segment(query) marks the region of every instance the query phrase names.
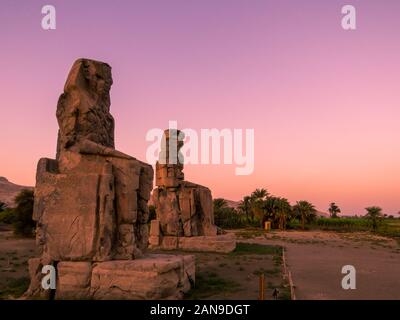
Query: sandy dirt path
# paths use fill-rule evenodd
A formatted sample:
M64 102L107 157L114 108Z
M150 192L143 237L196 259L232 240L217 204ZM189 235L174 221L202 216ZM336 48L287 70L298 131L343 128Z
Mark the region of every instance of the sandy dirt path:
M288 265L292 274L297 299L400 299L400 245L393 240L386 238L373 236L367 233L360 233L342 234L331 232L321 232L309 231L303 232L295 231L293 232L275 232L251 239L245 241L263 244L279 244L285 246ZM343 265L353 265L356 269L356 290L342 290L341 281L344 276L341 272Z

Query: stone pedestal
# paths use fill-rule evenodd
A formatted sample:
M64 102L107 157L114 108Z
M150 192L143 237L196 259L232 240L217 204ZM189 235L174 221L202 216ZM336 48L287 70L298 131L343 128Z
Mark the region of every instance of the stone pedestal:
M194 284L195 278L195 260L194 256L155 255L150 255L140 259L125 261L113 261L96 264L93 269L90 293L94 299L167 299L181 299L184 293L188 292Z
M227 234L211 236L194 236L190 237L168 236L162 236L159 227L159 220L152 220L151 224L149 242L149 248L155 249L172 250L194 251L205 252L209 252L228 253L234 251L236 247L236 242L234 234Z
M115 260L95 263L74 261L65 261L57 263L57 281L55 295L55 299L64 300L88 299L105 300L136 300L159 299L179 299L194 286L195 278L195 257L191 255L148 254L141 258L133 260ZM29 265L36 266L41 262L35 257ZM42 297L45 297L42 289Z

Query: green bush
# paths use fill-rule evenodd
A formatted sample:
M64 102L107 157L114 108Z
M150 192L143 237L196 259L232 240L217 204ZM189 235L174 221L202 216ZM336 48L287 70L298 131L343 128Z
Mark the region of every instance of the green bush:
M221 228L228 229L240 228L252 226L260 226L260 222L258 218L252 218L248 217L235 209L227 206L227 201L221 198L218 198L213 200L214 212L214 221L217 226Z
M32 218L34 197L34 194L32 190L24 189L18 195L15 200L16 204L16 208L14 210L15 216L13 224L14 228L14 233L18 235L28 236L32 236L34 230L35 224Z
M9 224L10 224L14 223L15 219L15 215L14 210L10 208L6 208L4 211L0 212L0 223Z
M309 226L319 228L323 230L342 231L365 231L370 230L371 224L369 220L364 218L319 218Z
M385 219L382 224L378 231L378 234L389 237L398 238L400 241L400 220L392 219L388 218L390 219Z
M18 298L28 289L30 281L29 277L22 277L20 278L9 278L5 280L5 286L4 288L0 288L0 300L14 298L12 299Z
M228 228L226 229L234 228L238 228L245 227L246 223L241 215L237 213L235 209L227 207L223 207L221 208L215 209L214 214L214 220L216 225L221 228Z

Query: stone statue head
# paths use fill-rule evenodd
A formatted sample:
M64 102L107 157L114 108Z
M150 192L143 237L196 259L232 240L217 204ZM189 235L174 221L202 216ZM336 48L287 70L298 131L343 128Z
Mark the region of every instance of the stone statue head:
M105 63L87 59L78 59L74 64L69 74L64 90L65 92L69 92L76 88L87 92L100 101L104 101L109 109L110 94L110 90L113 83L111 71L111 67Z
M176 129L166 129L163 135L161 145L161 150L159 156L159 162L162 164L172 165L176 165L183 168L183 156L180 150L183 147L185 135L184 132Z
M57 160L60 152L73 146L80 145L79 150L84 150L82 143L90 141L92 152L96 152L97 149L102 149L99 146L114 148L114 120L110 112L110 91L113 81L112 79L111 68L107 63L86 59L78 59L74 63L70 71L64 87L64 92L60 97L58 102L56 115L59 125L59 135L57 151Z

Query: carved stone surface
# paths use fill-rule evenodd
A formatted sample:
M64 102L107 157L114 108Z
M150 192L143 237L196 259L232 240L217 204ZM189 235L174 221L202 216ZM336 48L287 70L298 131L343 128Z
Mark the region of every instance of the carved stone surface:
M152 197L152 202L155 206L157 217L156 222L152 221L150 232L151 236L148 242L152 248L179 249L206 251L229 252L234 250L236 245L235 240L230 237L218 238L219 230L214 224L213 200L210 189L206 187L186 181L184 181L183 166L183 157L180 150L183 145L184 135L178 130L165 130L161 147L160 158L156 165L156 183L157 187L153 190ZM191 239L189 242L184 239Z
M156 183L157 187L153 192L152 197L152 201L155 206L157 215L157 220L159 220L162 235L167 236L212 236L217 235L217 228L214 224L213 202L210 189L206 187L183 180L184 176L183 171L183 157L180 153L180 150L183 145L182 141L184 137L180 130L165 130L160 155L160 159L156 166Z
M57 107L57 117L60 129L58 137L57 160L41 159L38 164L35 194L34 219L37 223L37 241L43 248L43 254L55 261L105 261L113 259L131 259L142 255L142 251L147 247L148 235L147 227L148 213L147 201L149 200L153 177L152 167L114 149L114 120L110 113L110 90L112 82L111 69L107 64L90 60L80 59L74 63Z
M183 297L183 294L191 289L191 285L195 280L195 257L191 255L187 256L167 255L162 255L158 254L146 256L142 259L137 259L129 261L112 261L99 263L94 265L91 283L91 294L94 299L179 299Z
M154 190L152 195L161 229L162 235L184 236L188 237L193 236L198 236L202 235L213 236L217 234L217 228L214 224L213 205L211 191L206 187L188 182L182 181L178 187L174 188L167 188L159 187Z
M56 299L95 299L99 300L104 299L119 299L178 299L182 298L184 293L190 290L195 280L195 257L192 255L166 255L155 254L151 255L147 255L140 259L130 260L116 260L95 263L89 262L61 262L58 266L58 281L56 293Z
M236 247L235 235L231 234L223 234L225 235L209 236L186 237L164 236L161 238L157 237L149 239L150 248L159 248L165 250L177 250L199 252L209 252L228 253L234 251Z
M56 299L87 299L91 298L90 290L90 286L92 273L92 262L61 262L57 264L58 276L58 280L56 294Z
M153 273L155 278L148 282L148 288L135 268L147 263L151 272L151 263L148 258L132 263L143 256L148 245L149 232L148 227L149 211L147 205L153 185L153 170L151 166L114 149L114 120L110 113L110 89L112 84L111 67L104 63L86 59L79 59L74 64L68 76L63 93L60 97L57 108L57 117L59 128L56 159L40 159L37 170L33 218L37 223L36 234L37 242L42 250L42 257L30 261L31 284L26 296L44 295L40 287L41 265L50 264L56 266L59 283L55 293L55 298L63 299L78 298L87 298L120 297L132 299L140 296L139 290L143 290L143 296L162 298L176 295L176 291L156 293L153 290L163 290L163 284L157 273ZM122 274L123 281L129 280L129 287L138 287L123 295L117 288L107 295L103 290L110 283L108 279L117 279ZM179 285L171 278L168 288ZM174 268L183 273L183 262ZM156 265L163 264L163 258L159 257ZM101 277L92 277L101 273ZM106 261L114 261L106 265Z

